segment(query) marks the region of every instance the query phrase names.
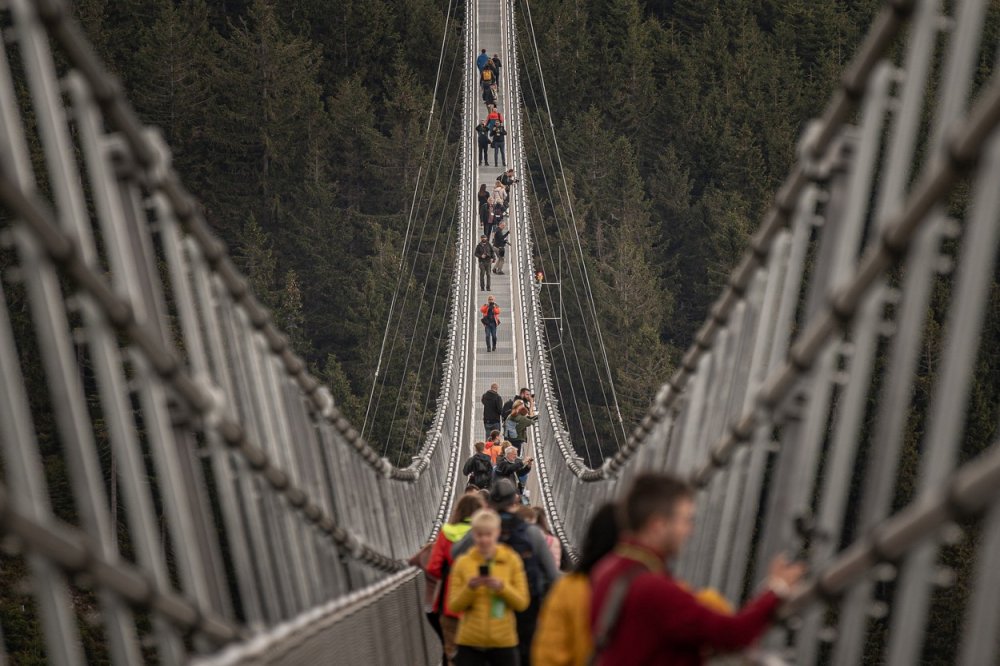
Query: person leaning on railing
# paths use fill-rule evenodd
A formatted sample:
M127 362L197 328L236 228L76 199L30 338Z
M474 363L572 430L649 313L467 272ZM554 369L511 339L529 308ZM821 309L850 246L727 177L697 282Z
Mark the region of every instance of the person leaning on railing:
M613 665L621 664L696 665L703 663L706 653L734 651L748 647L767 630L782 599L802 577L805 565L787 562L781 555L772 561L765 591L733 615L713 609L673 577L667 567L667 562L677 556L693 532L695 503L693 487L667 474L642 474L635 479L623 502L622 514L626 535L609 555L602 559L591 572L592 589L591 626L594 637L596 664Z

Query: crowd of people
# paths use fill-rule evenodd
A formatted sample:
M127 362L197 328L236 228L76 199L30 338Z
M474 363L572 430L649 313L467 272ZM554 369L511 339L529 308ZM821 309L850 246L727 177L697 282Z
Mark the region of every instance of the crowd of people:
M696 590L672 575L669 563L677 557L694 530L694 488L667 474L641 473L619 501L595 508L574 566L550 528L543 508L531 505L527 481L535 465L532 456L522 456L530 428L537 420L534 392L526 387L505 401L496 382L481 396L483 436L462 468L466 487L436 539L411 560L425 570L427 579L426 617L443 641L442 663L452 666L524 666L645 665L692 665L751 646L769 627L780 604L804 574L804 565L776 557L758 594L738 611L715 590ZM492 274L501 274L510 240L506 222L514 182L514 169L501 172L492 190L482 184L477 195L483 232L473 254L479 265L480 290L490 292ZM494 166L505 165L505 127L496 106L502 62L483 49L476 61L488 114L476 127L480 164L489 165L488 147L494 147ZM480 308L488 352L495 352L502 311L493 293ZM545 282L541 269L533 276L537 285Z
M442 638L444 664L459 666L488 665L582 666L587 665L692 665L749 647L770 627L782 599L788 596L804 574L804 565L777 556L755 597L737 611L716 590L695 590L671 574L670 562L677 557L694 530L695 506L693 487L671 475L656 473L639 474L620 501L595 508L574 566L570 567L557 538L548 531L544 510L519 503L519 486L505 475L488 478L484 470L472 479L485 482L483 487L471 483L432 545L428 546L429 560L424 566L428 580L427 616ZM484 442L478 442L476 456L488 467L491 459ZM484 406L496 407L498 396L483 395ZM496 418L495 411L486 410L483 417ZM492 428L487 442L500 433Z

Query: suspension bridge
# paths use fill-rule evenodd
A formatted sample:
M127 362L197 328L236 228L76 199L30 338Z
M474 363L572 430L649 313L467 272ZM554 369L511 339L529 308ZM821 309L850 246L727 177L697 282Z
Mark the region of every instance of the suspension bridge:
M779 550L798 553L811 567L761 648L791 663L860 664L871 649L888 665L918 664L945 590L957 594L961 617L950 619L955 664L997 664L1000 621L1000 444L969 433L968 417L983 328L997 318L995 286L1000 207L1000 79L976 78L985 49L996 48L983 35L986 0L892 0L881 10L820 117L806 126L792 169L687 353L613 457L591 468L568 441L550 363L526 183L514 184L509 219L513 241L507 275L494 275L492 291L505 316L497 353L484 353L473 252L477 240L476 187L500 170L478 167L472 130L481 111L475 55L484 47L504 60L500 100L509 131L507 164L526 172L520 72L522 49L533 56L544 100L544 77L528 1L468 0L464 5L461 179L446 345L434 420L409 464L393 463L344 416L249 289L171 165L169 148L132 111L119 84L94 54L63 0L8 0L0 5L0 214L5 272L0 281L0 529L4 551L21 559L49 664L84 664L81 630L98 631L113 663L437 663L441 647L422 615L422 574L406 560L436 535L464 481L458 471L481 427L478 396L495 380L504 394L532 386L540 417L527 447L538 463L530 489L567 551L574 554L592 507L616 496L639 470L663 469L687 476L698 487L699 529L675 573L695 586L713 586L738 602L762 579L762 566ZM44 429L67 464L76 519L59 518L52 504L39 439ZM112 511L97 435L113 455L122 506ZM26 357L40 359L43 377L24 377ZM4 636L17 629L0 626L0 663L7 661ZM32 399L27 386L44 385L45 400ZM128 533L127 555L117 535Z

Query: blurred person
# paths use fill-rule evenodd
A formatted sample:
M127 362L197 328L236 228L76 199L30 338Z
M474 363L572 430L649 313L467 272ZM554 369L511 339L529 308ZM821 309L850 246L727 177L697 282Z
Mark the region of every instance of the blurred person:
M442 581L434 607L434 611L439 614L444 651L447 664L452 665L457 648L455 642L459 614L450 608L448 601L448 581L453 562L451 552L453 545L467 534L471 527L471 517L477 511L485 507L485 502L478 493L464 495L457 500L448 523L442 525L431 551L430 559L426 571L427 575Z
M590 621L595 647L595 663L606 665L628 664L701 665L708 651L736 651L749 646L767 630L782 599L803 576L804 564L787 562L781 555L772 561L765 591L733 615L717 612L700 601L671 575L667 563L678 555L694 530L694 491L688 484L670 475L646 473L635 478L622 504L622 526L628 535L592 569L591 578L593 592Z
M618 509L613 503L606 503L593 514L583 540L579 561L575 570L557 581L544 601L540 612L535 636L532 645L532 661L535 666L584 666L589 663L594 648L589 621L591 598L590 572L594 565L614 548L619 538Z
M543 507L536 506L532 508L536 515L535 525L536 523L546 536L546 541L555 562L557 563L561 562L562 556L562 546L560 541L552 532L549 526L547 515Z

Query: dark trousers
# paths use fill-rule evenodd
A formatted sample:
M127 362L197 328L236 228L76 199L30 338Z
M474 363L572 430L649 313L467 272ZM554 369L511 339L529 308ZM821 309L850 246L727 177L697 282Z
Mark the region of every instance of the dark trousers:
M455 666L520 666L518 648L481 648L459 645L457 654L454 660Z
M488 440L492 431L495 430L499 431L501 426L500 422L488 422L484 421L485 436Z
M516 613L517 630L519 643L518 648L521 666L530 666L530 660L531 646L537 623L538 616L540 609L541 600L533 596L530 604L525 611Z
M497 329L496 325L485 325L487 351L491 351L496 349L497 339Z
M483 235L487 237L488 241L491 238L495 227L499 220L494 220L492 219L488 221L483 223Z
M479 270L479 278L481 290L491 290L491 263L489 260L485 261L480 260L478 264Z
M489 161L488 157L489 153L489 144L485 144L480 143L478 147L479 149L479 154L478 158L479 164L485 163L488 167Z
M505 145L502 143L498 144L494 143L494 165L500 165L500 161L502 160L502 165L506 167L505 150Z

